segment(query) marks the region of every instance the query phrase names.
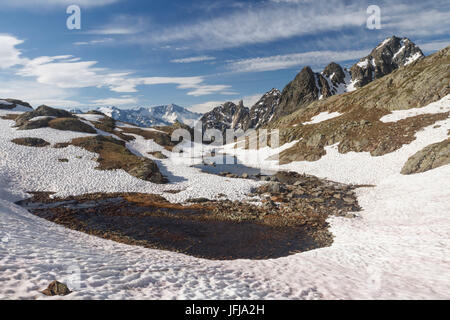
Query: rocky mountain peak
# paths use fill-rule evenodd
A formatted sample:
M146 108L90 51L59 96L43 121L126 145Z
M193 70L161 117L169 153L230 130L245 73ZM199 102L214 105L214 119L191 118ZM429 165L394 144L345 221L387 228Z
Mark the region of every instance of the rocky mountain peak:
M343 68L338 64L334 62L332 62L326 66L322 73L322 75L328 78L332 81L333 84L336 84L345 83L345 79L346 75Z
M299 74L283 89L280 99L280 104L275 113L276 118L286 115L296 110L299 105L309 104L309 103L318 99L320 95L317 82L318 81L317 76L309 66L303 68Z
M248 122L245 127L246 129L251 128L257 129L267 124L273 117L279 104L281 93L278 89L273 88L262 96L251 108L250 110Z
M224 134L228 128L229 129L233 128L237 123L238 119L242 117L245 112L245 108L242 102L239 106L232 102L226 102L216 107L212 110L204 114L201 118L202 126L204 131L208 129L217 129ZM248 114L248 108L247 111Z
M241 129L245 131L249 129L257 129L267 124L271 120L278 105L281 93L278 89L273 88L262 96L250 109L244 106L242 99L237 105L232 102L227 102L215 108L209 112L204 114L200 121L202 121L203 126L203 130L210 129L218 129L224 134L227 129L237 130Z
M350 69L350 70L355 87L359 88L369 83L374 80L382 77L390 73L399 67L404 66L424 57L422 51L412 41L407 38L401 38L394 36L384 40L367 56L363 58Z

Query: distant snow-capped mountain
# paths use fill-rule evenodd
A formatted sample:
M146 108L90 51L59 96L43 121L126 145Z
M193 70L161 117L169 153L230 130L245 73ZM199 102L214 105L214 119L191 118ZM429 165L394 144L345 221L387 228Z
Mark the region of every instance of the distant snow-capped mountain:
M145 127L170 125L178 121L192 127L196 121L199 120L202 115L198 113L192 112L180 106L173 104L167 105L144 108L121 109L113 106L109 107L100 107L95 110L97 110L116 120L130 123L138 126ZM77 110L72 110L76 112L77 114Z

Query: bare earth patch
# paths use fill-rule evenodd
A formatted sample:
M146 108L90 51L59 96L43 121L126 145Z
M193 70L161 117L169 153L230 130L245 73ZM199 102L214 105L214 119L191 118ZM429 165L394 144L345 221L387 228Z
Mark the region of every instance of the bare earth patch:
M275 189L272 184L268 184L255 191L255 195L263 193L273 194L269 200L264 200L264 205L256 205L249 202L197 200L201 203L177 204L171 203L158 195L133 193L93 194L64 198L50 198L48 193L33 193L33 197L17 203L36 215L69 228L107 239L128 244L183 253L197 257L218 260L251 259L263 259L276 258L331 245L332 239L326 220L330 214L343 215L347 212L360 210L353 191L354 187L331 183L311 176L289 175ZM288 200L282 199L287 192L294 193Z

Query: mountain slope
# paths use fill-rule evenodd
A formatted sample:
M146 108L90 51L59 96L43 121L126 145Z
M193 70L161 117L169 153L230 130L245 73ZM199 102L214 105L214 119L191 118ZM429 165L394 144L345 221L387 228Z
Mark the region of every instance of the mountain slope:
M367 56L361 59L348 70L333 62L327 65L322 72L318 73L313 71L309 66L304 67L289 84L288 83L281 93L276 88L269 91L250 109L228 102L205 114L202 118L204 129L217 129L224 133L226 129L241 129L245 130L261 128L271 122L291 114L297 110L305 107L315 101L324 99L347 92L351 92L364 86L373 81L389 74L400 67L405 66L424 58L422 51L410 39L393 36L384 40Z
M383 118L392 111L423 107L433 102L441 100L446 104L445 97L450 94L450 46L435 54L401 68L390 74L374 81L360 89L353 92L334 96L324 100L314 102L307 106L298 110L292 114L270 124L270 128L280 128L281 143L302 139L295 146L281 153L281 160L285 162L306 160L315 161L325 155L325 147L338 144L339 152L346 153L351 151L360 152L369 152L374 156L378 156L392 152L415 139L415 134L423 128L429 126L438 121L448 118L449 112L448 107L436 108L429 112L422 113L392 122L386 122ZM324 121L313 123L306 122L319 115L335 113L337 116Z

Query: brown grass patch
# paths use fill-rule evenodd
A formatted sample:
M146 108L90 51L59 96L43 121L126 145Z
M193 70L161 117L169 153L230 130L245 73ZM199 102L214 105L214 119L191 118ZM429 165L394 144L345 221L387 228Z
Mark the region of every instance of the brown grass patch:
M25 138L17 138L12 140L11 142L15 143L15 144L24 146L33 147L45 147L50 145L51 144L42 139L38 138L27 137Z

